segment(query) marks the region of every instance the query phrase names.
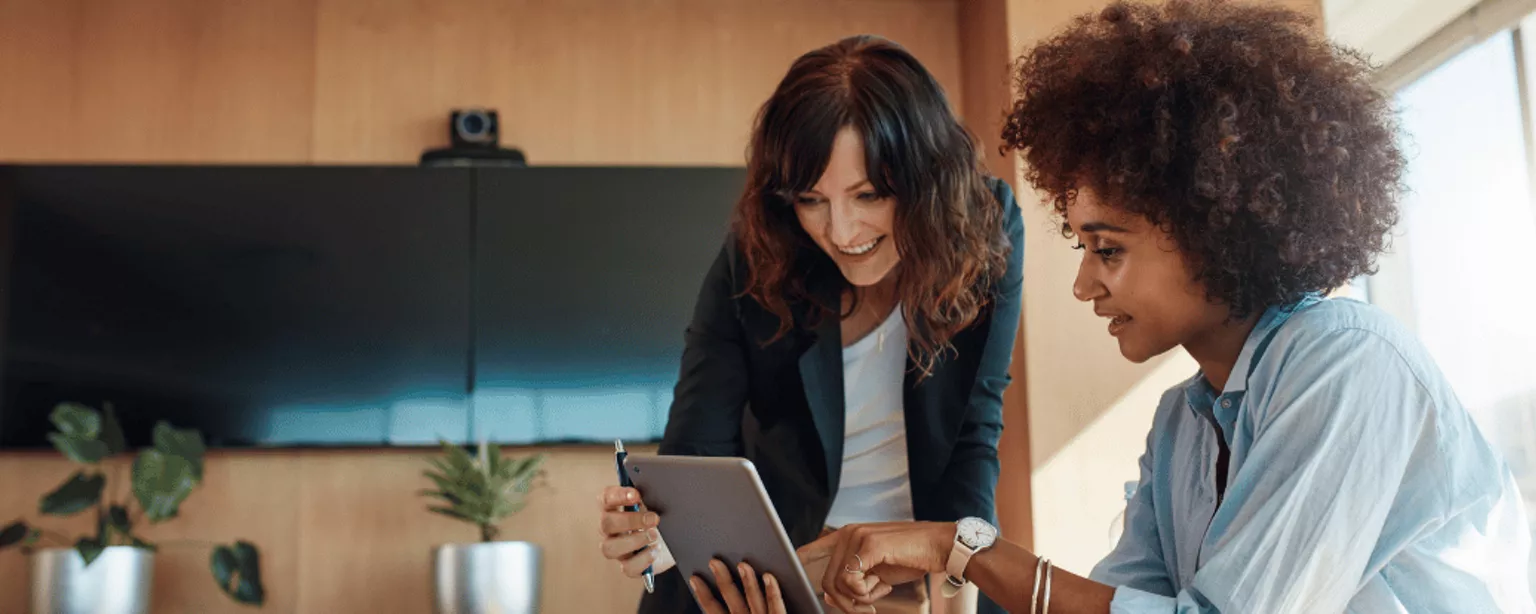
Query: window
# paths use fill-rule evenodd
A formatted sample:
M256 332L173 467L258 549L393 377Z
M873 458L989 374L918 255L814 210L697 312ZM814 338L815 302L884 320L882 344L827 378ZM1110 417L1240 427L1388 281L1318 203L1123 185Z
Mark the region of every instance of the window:
M1536 509L1536 327L1529 321L1536 310L1536 266L1531 255L1536 246L1536 207L1533 203L1525 116L1530 101L1523 98L1520 74L1524 63L1519 55L1518 30L1504 31L1462 52L1396 93L1402 124L1404 150L1409 159L1407 181L1410 192L1402 204L1402 219L1394 234L1393 255L1382 262L1381 272L1371 282L1371 300L1395 314L1417 333L1487 437L1505 454L1518 480L1528 509Z

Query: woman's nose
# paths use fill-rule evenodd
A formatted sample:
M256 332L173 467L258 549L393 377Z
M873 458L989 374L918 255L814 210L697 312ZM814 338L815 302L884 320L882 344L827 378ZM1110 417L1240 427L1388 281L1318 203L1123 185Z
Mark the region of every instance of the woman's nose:
M1085 257L1079 268L1078 273L1072 287L1074 297L1081 301L1086 302L1102 297L1104 293L1104 287L1092 273Z
M859 226L857 215L853 208L844 204L835 202L831 204L828 225L828 238L834 245L846 247L856 240Z

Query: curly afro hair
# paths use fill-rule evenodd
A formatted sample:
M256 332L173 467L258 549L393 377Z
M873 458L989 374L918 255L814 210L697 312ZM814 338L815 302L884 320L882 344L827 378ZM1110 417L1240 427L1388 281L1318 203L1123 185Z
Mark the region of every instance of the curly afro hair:
M1003 130L1004 149L1020 151L1027 164L1026 179L1049 198L1061 219L1080 188L1089 188L1117 207L1145 217L1175 238L1210 300L1227 305L1234 318L1339 287L1360 274L1372 272L1396 218L1405 161L1395 141L1396 121L1388 98L1368 81L1371 66L1361 54L1332 45L1315 34L1310 18L1282 8L1208 1L1174 0L1158 7L1118 1L1094 15L1085 15L1019 59L1014 73L1018 95Z

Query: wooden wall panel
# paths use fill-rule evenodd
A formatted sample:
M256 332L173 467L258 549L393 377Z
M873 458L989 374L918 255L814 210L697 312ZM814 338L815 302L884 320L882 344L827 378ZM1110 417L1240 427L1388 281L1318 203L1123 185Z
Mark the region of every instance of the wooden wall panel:
M1012 58L1007 27L1007 0L970 0L962 4L958 18L963 82L963 114L967 126L979 140L990 171L996 176L1012 181L1015 171L1016 156L999 153L1002 126L1012 105L1010 65Z
M38 2L30 0L0 0L0 159L64 159L83 153L73 137L72 124L74 117L74 58L79 53L76 37L79 8L79 0L60 0L53 2Z
M797 55L848 34L866 32L888 36L910 47L960 100L955 4L949 2L876 0L759 3L688 0L645 2L442 0L434 2L394 2L384 11L372 0L319 0L314 160L328 162L389 162L415 159L424 148L446 144L446 122L450 108L483 105L499 109L504 143L524 149L533 164L740 164L754 112Z
M597 0L275 0L255 4L230 0L0 0L0 81L12 86L0 93L0 161L413 163L423 149L445 144L447 113L456 106L494 106L502 112L504 143L524 148L536 164L740 164L753 113L796 55L851 33L875 33L905 43L936 74L959 106L962 102L955 0L841 0L601 2Z
M0 9L0 46L0 79L7 84L0 96L0 160L110 162L188 162L307 161L311 131L313 87L313 0L273 0L257 3L192 0L122 0L38 2L11 0Z
M195 0L134 0L85 3L79 24L80 54L76 56L76 143L95 143L93 158L123 162L147 158L179 162L210 160L236 161L277 160L303 156L308 144L312 84L313 12L310 0L273 0L256 3Z

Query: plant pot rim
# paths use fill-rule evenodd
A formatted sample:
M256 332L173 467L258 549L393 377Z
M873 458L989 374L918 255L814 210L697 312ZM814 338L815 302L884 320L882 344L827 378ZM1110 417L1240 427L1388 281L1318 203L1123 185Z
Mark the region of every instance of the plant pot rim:
M34 546L27 551L32 555L47 553L60 553L79 552L74 546L60 546L38 547ZM103 552L113 551L132 550L140 551L146 556L153 556L156 554L154 550L137 546L129 545L112 545L104 548Z
M457 547L455 548L478 547L501 546L519 546L537 548L542 548L539 544L535 542L524 540L494 540L496 541L484 542L479 541L469 542L449 542L437 544L435 547L440 548Z
M142 550L148 552L153 552L152 549L138 546L118 544L118 545L105 546L103 550L118 550L129 549ZM67 550L72 551L76 550L76 546L53 546L43 547L33 546L31 550L38 551L60 551Z

